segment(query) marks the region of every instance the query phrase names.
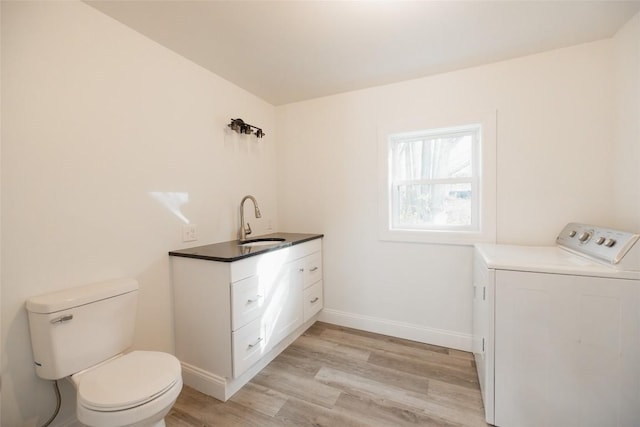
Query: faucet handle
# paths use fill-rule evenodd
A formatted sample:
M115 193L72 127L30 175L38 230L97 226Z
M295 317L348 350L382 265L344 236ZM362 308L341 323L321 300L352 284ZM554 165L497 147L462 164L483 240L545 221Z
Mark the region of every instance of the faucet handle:
M252 230L249 223L247 221L245 228L245 235L249 235L252 234Z

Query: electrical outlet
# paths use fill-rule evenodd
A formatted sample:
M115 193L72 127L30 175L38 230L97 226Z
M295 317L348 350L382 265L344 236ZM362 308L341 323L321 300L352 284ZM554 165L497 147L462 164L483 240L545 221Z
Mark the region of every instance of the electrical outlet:
M186 242L193 241L197 240L197 225L195 224L186 224L188 225L183 225L182 231L183 237L183 242Z

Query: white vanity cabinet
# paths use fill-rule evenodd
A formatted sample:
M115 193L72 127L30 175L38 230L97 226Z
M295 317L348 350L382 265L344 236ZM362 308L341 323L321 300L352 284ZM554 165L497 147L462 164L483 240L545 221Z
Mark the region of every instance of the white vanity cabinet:
M223 262L176 256L171 257L174 298L176 355L182 363L184 383L200 391L225 401L247 382L314 322L322 306L322 239L316 239L231 262Z

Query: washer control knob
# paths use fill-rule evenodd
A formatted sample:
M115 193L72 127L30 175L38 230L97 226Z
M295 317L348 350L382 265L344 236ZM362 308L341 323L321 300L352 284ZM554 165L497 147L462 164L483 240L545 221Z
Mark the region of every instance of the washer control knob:
M604 236L603 238L602 236L598 238L595 243L598 245L602 245L606 240Z
M585 242L589 240L591 236L591 233L589 232L582 232L578 238L580 242L584 243Z
M572 238L576 236L576 234L577 234L575 230L571 230L573 231L570 231L569 236L570 237Z
M615 245L616 244L616 240L614 239L607 239L605 243L606 248L607 247L611 247Z

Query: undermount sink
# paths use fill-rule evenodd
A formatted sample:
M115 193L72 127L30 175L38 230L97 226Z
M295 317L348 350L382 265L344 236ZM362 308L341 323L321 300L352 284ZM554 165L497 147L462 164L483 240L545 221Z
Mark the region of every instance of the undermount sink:
M243 243L238 244L243 247L265 246L270 245L276 245L286 240L283 238L257 238L259 239L254 239L246 241Z

